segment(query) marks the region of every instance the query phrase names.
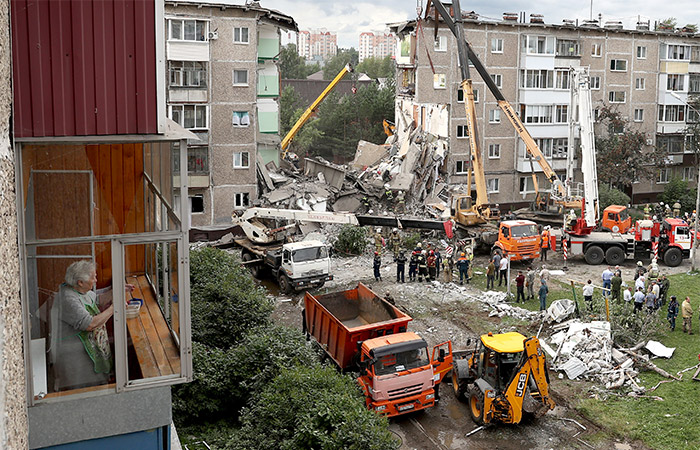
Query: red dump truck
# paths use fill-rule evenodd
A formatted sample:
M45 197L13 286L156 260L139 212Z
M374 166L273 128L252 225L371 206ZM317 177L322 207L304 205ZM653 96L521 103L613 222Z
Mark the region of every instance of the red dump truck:
M381 298L361 282L355 289L315 296L306 292L304 299L304 332L315 339L343 372L355 372L359 374L357 380L365 395L367 408L390 417L434 406L439 383L452 369L452 350L450 341L435 346L429 354L427 342L415 333L407 331L407 325L412 318Z

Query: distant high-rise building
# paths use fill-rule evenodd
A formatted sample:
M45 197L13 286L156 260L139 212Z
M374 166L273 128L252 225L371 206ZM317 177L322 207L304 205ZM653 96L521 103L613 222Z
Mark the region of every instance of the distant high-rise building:
M297 48L298 54L308 60L325 60L337 54L337 34L321 29L323 30L311 31L303 30L298 33L298 37Z
M365 58L375 57L382 58L395 55L395 47L396 43L395 36L390 33L380 33L364 32L360 34L359 43L359 61L362 62Z

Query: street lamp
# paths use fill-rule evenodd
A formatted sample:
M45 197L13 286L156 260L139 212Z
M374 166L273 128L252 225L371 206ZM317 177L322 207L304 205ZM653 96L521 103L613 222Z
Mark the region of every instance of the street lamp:
M696 263L695 258L696 248L698 244L697 240L698 232L698 222L700 222L700 218L698 214L700 211L700 168L695 167L698 172L698 181L696 186L697 196L696 201L695 216L694 233L692 237L691 242L692 243L690 252L691 266L691 270L695 271L696 267ZM689 104L676 93L671 91L670 95L677 99L694 111L700 116L700 112L695 108Z

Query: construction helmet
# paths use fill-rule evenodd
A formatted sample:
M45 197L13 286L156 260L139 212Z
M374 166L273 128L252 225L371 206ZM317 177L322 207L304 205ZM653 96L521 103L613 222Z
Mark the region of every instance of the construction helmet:
M463 253L462 251L461 256L466 256L464 252Z
M392 232L398 232L398 228L393 228Z
M378 253L376 250L374 253L375 256L379 254Z
M638 261L637 264L637 266L643 266L643 263L640 261Z
M422 243L420 242L418 242L417 245L418 248L421 248L422 247Z

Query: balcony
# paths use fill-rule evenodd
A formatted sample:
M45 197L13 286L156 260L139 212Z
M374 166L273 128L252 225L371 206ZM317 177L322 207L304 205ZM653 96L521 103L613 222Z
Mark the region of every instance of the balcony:
M208 147L189 147L187 156L188 164L188 183L191 188L205 188L209 186L209 176L210 172L209 165L209 158ZM179 183L180 168L179 161L175 161L173 170L175 177L175 181Z

